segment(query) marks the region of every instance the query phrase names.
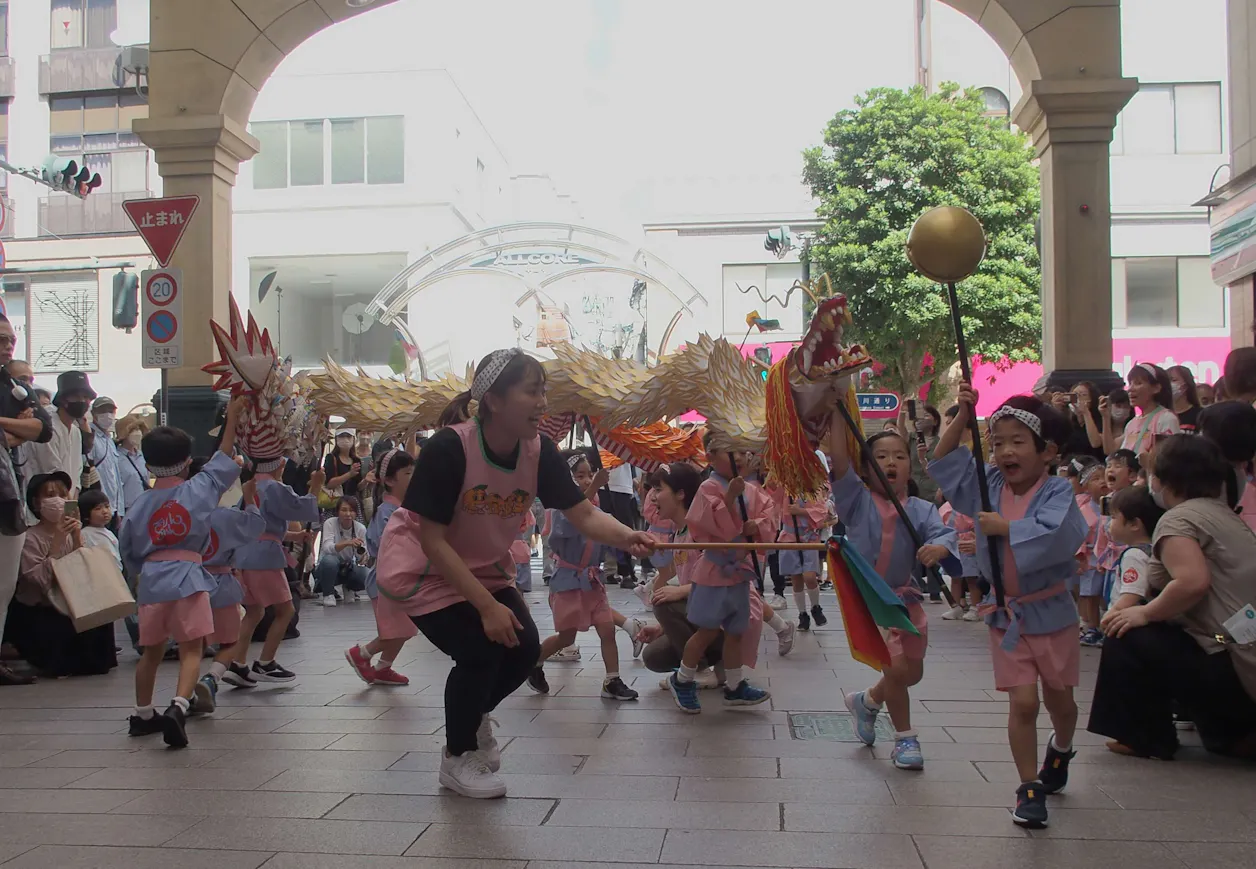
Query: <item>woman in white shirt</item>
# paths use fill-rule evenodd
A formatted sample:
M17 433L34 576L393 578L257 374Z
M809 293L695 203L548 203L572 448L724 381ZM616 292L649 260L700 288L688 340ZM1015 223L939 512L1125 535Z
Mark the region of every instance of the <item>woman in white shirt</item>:
M1127 380L1130 403L1139 413L1127 422L1119 439L1109 417L1104 418L1104 442L1108 455L1120 448L1130 450L1140 457L1151 451L1158 436L1166 436L1180 433L1180 424L1173 409L1172 383L1166 371L1152 363L1139 363L1128 373Z
M315 590L324 606L336 606L335 586L343 585L347 594L352 591L356 600L369 600L365 587L368 572L364 563L366 555L365 544L366 528L357 518L359 508L356 498L345 496L337 502L335 515L325 521L322 531L319 561L315 569Z

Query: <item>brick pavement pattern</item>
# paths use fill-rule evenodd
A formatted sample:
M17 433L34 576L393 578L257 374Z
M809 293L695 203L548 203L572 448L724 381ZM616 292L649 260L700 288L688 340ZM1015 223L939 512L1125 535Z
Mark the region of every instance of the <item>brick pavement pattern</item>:
M1050 800L1050 830L1026 832L1009 820L1016 779L1006 741L1006 701L992 686L984 625L941 621L942 607L930 607L930 647L924 682L912 690L913 714L927 761L922 774L892 769L889 747L791 737L788 712L843 711L842 692L871 685L873 671L851 661L832 595L824 595L832 619L826 629L799 635L792 655L779 659L769 635L754 678L773 693L770 708L725 712L710 691L701 716L682 715L620 637L621 673L642 695L637 704L601 700L602 666L594 633L582 635L583 662L547 666L551 697L516 692L496 712L508 798L477 802L440 791L437 781L443 726L442 691L449 662L420 636L408 644L396 667L412 679L408 688L365 687L347 668L343 649L375 632L369 604L303 608L300 639L284 643L279 659L301 677L297 685L221 691L216 715L189 722L190 749L167 751L158 736L129 740L125 732L132 701L133 654L127 649L113 675L0 689L0 865L5 869L257 869L631 869L648 866L824 867L828 869L994 869L1092 864L1109 869L1250 869L1256 835L1256 773L1189 748L1172 764L1115 757L1092 735L1081 731L1068 792ZM1082 720L1088 709L1099 652L1083 649ZM164 707L172 690L176 665L163 664L156 699ZM543 592L529 595L543 636L551 623ZM641 609L631 593L611 590L612 602L627 614Z

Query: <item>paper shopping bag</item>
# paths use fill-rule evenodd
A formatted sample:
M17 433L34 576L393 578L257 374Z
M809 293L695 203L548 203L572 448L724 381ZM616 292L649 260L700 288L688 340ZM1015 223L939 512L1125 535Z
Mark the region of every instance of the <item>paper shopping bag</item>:
M112 553L105 547L80 548L53 562L53 568L59 590L64 600L76 632L80 633L115 621L137 611L136 603Z

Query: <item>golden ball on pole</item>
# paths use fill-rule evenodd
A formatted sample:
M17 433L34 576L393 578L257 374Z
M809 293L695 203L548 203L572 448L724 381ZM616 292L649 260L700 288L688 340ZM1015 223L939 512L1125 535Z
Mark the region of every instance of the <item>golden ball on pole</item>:
M918 218L910 230L906 245L907 256L913 265L926 277L943 284L959 282L973 274L985 256L986 240L981 223L966 209L955 206L941 206L928 210Z

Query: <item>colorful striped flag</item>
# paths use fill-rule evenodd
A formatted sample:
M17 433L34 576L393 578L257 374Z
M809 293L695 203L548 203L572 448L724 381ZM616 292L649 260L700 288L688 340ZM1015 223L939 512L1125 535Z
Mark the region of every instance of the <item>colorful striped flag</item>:
M827 556L829 572L837 596L852 658L879 671L890 664L890 656L881 629L897 629L916 635L920 634L909 618L906 606L876 572L873 566L842 536L830 540Z

